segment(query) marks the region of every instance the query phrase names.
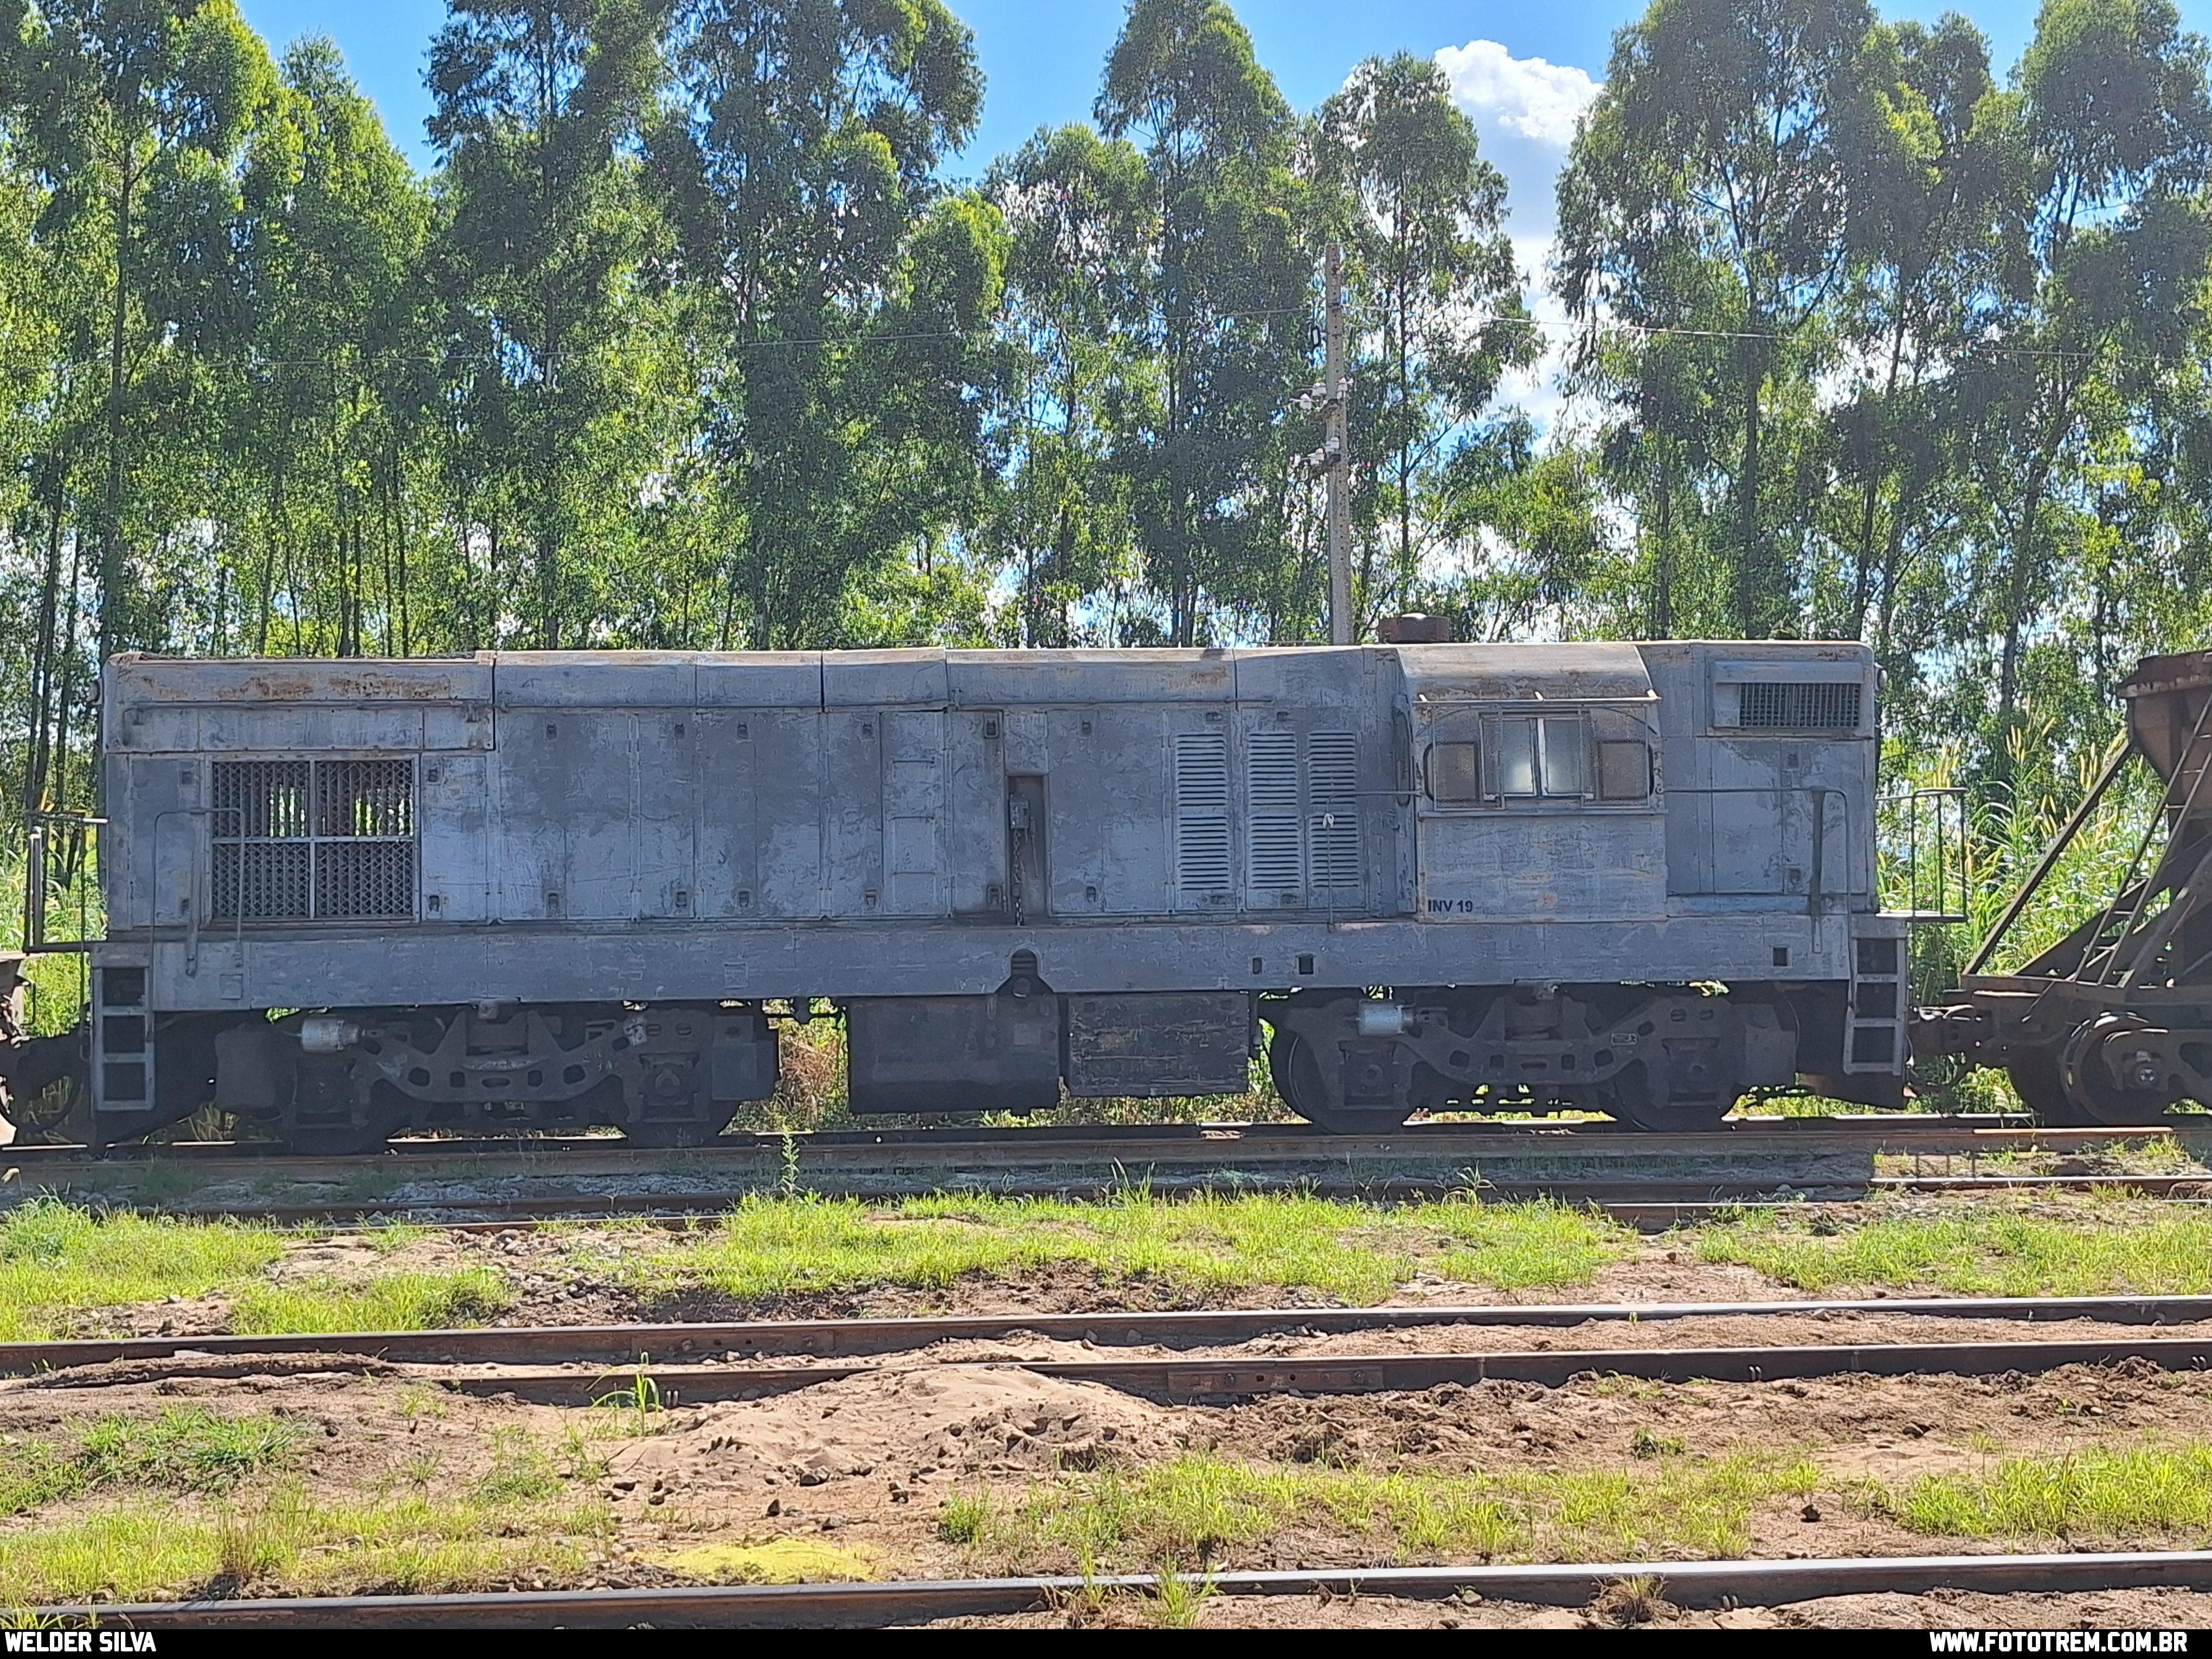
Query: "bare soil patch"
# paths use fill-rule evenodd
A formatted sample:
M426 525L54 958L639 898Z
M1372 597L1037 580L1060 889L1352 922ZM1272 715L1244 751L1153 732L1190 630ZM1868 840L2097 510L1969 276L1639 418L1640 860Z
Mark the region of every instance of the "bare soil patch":
M1685 1468L1741 1453L1802 1450L1821 1471L1812 1500L1764 1503L1747 1519L1751 1554L1779 1557L2027 1547L2018 1541L1952 1542L1914 1533L1851 1497L1861 1483L1984 1467L2004 1455L2212 1438L2212 1382L2140 1364L1995 1378L1852 1376L1778 1383L1659 1385L1593 1376L1555 1389L1504 1382L1386 1395L1269 1398L1226 1406L1170 1406L1092 1384L1046 1379L1013 1362L963 1368L897 1367L763 1400L699 1407L557 1408L448 1392L431 1370L337 1360L239 1377L114 1366L0 1384L0 1413L11 1436L57 1437L105 1413L150 1416L184 1400L229 1413L266 1413L313 1424L314 1448L291 1478L330 1499L471 1480L489 1468L500 1430L521 1429L550 1447L579 1432L605 1465L583 1488L617 1517L616 1540L576 1583L618 1585L667 1581L672 1559L702 1543L835 1542L878 1577L960 1576L1000 1566L940 1535L942 1504L960 1494L990 1491L1012 1502L1059 1479L1201 1451L1257 1464L1487 1474ZM1395 1558L1385 1542L1296 1524L1218 1563L1248 1568L1382 1565ZM1810 1605L1837 1622L1926 1622L1925 1597ZM1501 1621L1521 1615L1410 1603L1358 1613L1382 1622ZM1311 1604L1209 1602L1207 1620L1299 1622L1317 1615ZM1007 1361L1068 1346L1025 1342L941 1349L939 1357ZM2 1533L53 1520L50 1509L0 1522ZM2174 1538L2095 1540L2116 1547L2172 1547ZM2064 1597L2033 1617L2073 1617ZM1071 1563L1036 1559L1026 1571L1065 1571ZM2173 1618L2143 1601L2145 1622Z

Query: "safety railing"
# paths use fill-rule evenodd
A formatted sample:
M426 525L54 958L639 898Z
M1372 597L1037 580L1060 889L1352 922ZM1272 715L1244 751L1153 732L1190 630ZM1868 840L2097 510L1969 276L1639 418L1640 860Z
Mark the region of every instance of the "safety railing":
M1966 795L1963 787L1917 787L1882 799L1877 842L1883 911L1917 922L1949 925L1968 921L1972 873Z
M48 811L33 812L29 820L24 871L22 935L26 954L83 952L90 948L94 921L93 906L98 886L98 832L107 821L82 812ZM58 896L64 904L74 900L75 938L54 938L52 927Z

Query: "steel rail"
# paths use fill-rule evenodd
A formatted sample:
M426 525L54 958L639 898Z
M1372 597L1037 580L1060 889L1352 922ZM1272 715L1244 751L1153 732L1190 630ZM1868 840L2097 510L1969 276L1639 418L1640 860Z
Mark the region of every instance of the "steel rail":
M40 1621L58 1626L193 1629L621 1627L635 1625L770 1628L877 1628L951 1618L1016 1614L1063 1606L1093 1595L1156 1595L1164 1581L1154 1574L1094 1577L751 1585L68 1605L34 1609ZM1436 1601L1473 1593L1488 1601L1579 1607L1623 1579L1659 1580L1659 1593L1676 1606L1774 1605L1847 1595L1957 1590L2000 1594L2212 1588L2212 1551L2148 1552L1388 1567L1207 1573L1202 1581L1213 1594L1230 1596L1355 1595Z
M2123 1189L2146 1196L2185 1200L2212 1199L2212 1170L2191 1174L1963 1176L1877 1176L1867 1180L1819 1175L1736 1181L1690 1178L1627 1181L1380 1179L1370 1182L1300 1180L1296 1190L1318 1197L1374 1200L1422 1199L1471 1192L1499 1202L1547 1199L1597 1208L1630 1224L1658 1229L1753 1205L1796 1201L1853 1202L1887 1191L1957 1194ZM562 1220L623 1218L675 1222L716 1215L775 1189L758 1186L685 1193L550 1194L526 1197L440 1194L296 1202L154 1204L144 1207L183 1218L254 1220L282 1224L361 1224L404 1219L453 1230L501 1231ZM1103 1198L1126 1192L1140 1174L1116 1182L1027 1181L931 1188L931 1192L1008 1197ZM830 1195L867 1201L896 1200L923 1190L913 1185L839 1185ZM1234 1188L1270 1191L1246 1178L1154 1185L1163 1193ZM25 1188L25 1198L50 1188ZM128 1203L127 1194L103 1200Z
M1559 1328L1593 1323L1656 1323L1727 1317L1826 1319L1884 1315L2033 1323L2075 1321L2157 1326L2212 1322L2212 1295L2031 1297L1932 1297L1783 1301L1508 1304L1000 1314L973 1316L647 1323L240 1335L174 1335L0 1344L0 1375L26 1375L78 1366L169 1358L349 1355L403 1364L521 1364L550 1361L630 1364L653 1354L872 1355L909 1352L948 1341L1001 1340L1017 1335L1114 1346L1201 1346L1245 1342L1272 1335L1334 1335L1460 1327Z
M2142 1126L2040 1127L2015 1114L1941 1115L1898 1112L1804 1117L1759 1115L1729 1120L1711 1131L1640 1132L1608 1120L1419 1121L1386 1133L1334 1136L1298 1122L1031 1126L989 1131L970 1126L799 1132L744 1131L678 1152L640 1147L614 1136L586 1135L398 1139L365 1153L307 1157L274 1143L220 1141L121 1144L97 1151L77 1145L0 1146L0 1158L27 1164L50 1162L109 1165L174 1161L251 1162L261 1174L271 1164L294 1164L317 1171L392 1158L580 1158L737 1160L795 1147L802 1157L854 1152L993 1154L1036 1148L1064 1157L1121 1155L1134 1147L1186 1150L1230 1143L1251 1151L1340 1153L1384 1146L1425 1147L1424 1142L1466 1142L1480 1149L1525 1139L1565 1146L1609 1141L1620 1149L1721 1151L1742 1139L1772 1135L1859 1146L1894 1137L1902 1148L1933 1151L1947 1141L1963 1150L2083 1146L2188 1131L2195 1116L2212 1133L2212 1116L2176 1113Z
M1091 1382L1174 1402L1255 1398L1283 1394L1332 1395L1424 1390L1444 1385L1512 1381L1555 1388L1587 1373L1661 1382L1761 1382L1857 1375L1896 1376L1931 1373L1972 1376L2046 1371L2071 1364L2108 1365L2142 1358L2171 1371L2212 1368L2212 1337L2074 1341L1894 1344L1607 1350L1546 1350L1464 1353L1385 1353L1346 1356L939 1362L945 1370L1018 1368L1065 1382ZM665 1402L686 1405L763 1397L838 1381L878 1367L854 1364L769 1367L647 1363L609 1375L525 1366L444 1379L459 1391L551 1404L592 1404L642 1374L653 1381Z
M927 1370L947 1374L1018 1369L1065 1382L1091 1382L1176 1403L1282 1395L1339 1395L1419 1390L1505 1380L1555 1388L1583 1375L1611 1375L1660 1382L1764 1382L1855 1375L1899 1376L1932 1373L1973 1376L2045 1371L2072 1364L2107 1365L2140 1359L2173 1371L2212 1368L2212 1338L2108 1338L2090 1340L1868 1344L1655 1349L1574 1349L1467 1352L1055 1360L955 1360L890 1365L626 1363L613 1370L529 1366L435 1373L427 1377L458 1392L550 1405L582 1406L629 1397L648 1379L664 1403L685 1406L769 1397L883 1370ZM244 1357L193 1365L195 1376L224 1377L268 1374L267 1361ZM61 1370L19 1386L98 1389L118 1380Z

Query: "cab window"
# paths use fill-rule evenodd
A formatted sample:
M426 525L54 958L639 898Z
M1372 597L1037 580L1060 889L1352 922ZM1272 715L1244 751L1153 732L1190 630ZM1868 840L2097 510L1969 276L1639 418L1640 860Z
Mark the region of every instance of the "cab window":
M1580 715L1503 718L1498 724L1499 748L1498 793L1507 799L1581 799L1589 793L1587 728Z

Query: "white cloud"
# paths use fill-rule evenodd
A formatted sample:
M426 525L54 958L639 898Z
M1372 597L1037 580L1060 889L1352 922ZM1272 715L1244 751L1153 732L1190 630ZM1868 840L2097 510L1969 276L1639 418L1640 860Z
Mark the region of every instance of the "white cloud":
M1601 90L1601 84L1583 70L1537 58L1516 58L1499 42L1480 40L1437 51L1434 58L1449 79L1453 100L1474 122L1486 155L1507 177L1511 227L1516 236L1550 236L1554 223L1556 178L1574 136L1577 122Z
M1573 138L1577 119L1597 94L1600 84L1579 67L1553 64L1540 58L1515 58L1502 43L1479 39L1462 46L1442 48L1434 58L1450 80L1453 99L1486 129L1492 125L1563 153Z
M1537 363L1506 377L1499 400L1525 409L1542 431L1554 429L1564 411L1557 385L1565 332L1564 312L1549 289L1549 267L1556 226L1556 183L1581 115L1595 99L1602 85L1581 68L1553 64L1540 58L1516 58L1499 42L1480 40L1437 51L1435 60L1449 78L1453 100L1475 123L1484 153L1508 181L1508 222L1516 258L1527 283L1529 309L1543 326L1550 348Z

